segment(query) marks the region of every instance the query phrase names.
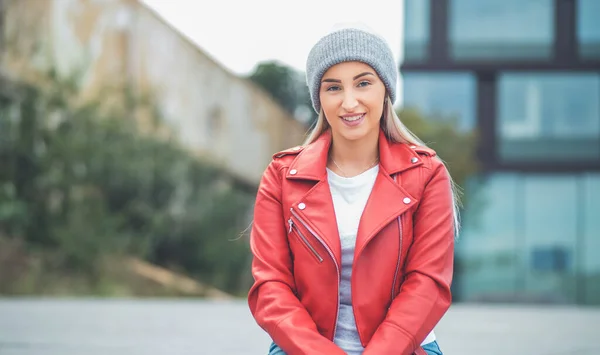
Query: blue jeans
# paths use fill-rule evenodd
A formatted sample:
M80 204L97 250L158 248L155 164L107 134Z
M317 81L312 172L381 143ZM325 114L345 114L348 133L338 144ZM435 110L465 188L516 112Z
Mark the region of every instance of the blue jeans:
M443 355L442 351L441 350L438 345L437 341L433 341L422 346L428 355ZM270 346L268 355L286 355L281 348L274 343L273 342Z

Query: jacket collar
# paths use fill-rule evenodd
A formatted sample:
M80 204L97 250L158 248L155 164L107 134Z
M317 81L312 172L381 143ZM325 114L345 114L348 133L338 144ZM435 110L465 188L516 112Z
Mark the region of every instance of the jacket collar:
M328 159L329 150L332 140L331 130L329 128L315 141L307 146L300 152L292 163L286 175L287 178L292 179L324 180L327 178L326 167ZM378 142L379 146L380 164L380 169L392 175L423 164L422 159L416 151L417 147L402 143L397 143L389 141L382 129L380 129ZM432 150L429 154L435 154Z

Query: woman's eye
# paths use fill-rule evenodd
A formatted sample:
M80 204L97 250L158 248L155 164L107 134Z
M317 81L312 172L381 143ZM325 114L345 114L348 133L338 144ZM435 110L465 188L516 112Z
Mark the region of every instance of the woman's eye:
M340 88L337 86L332 86L328 87L326 91L336 91Z
M360 87L364 87L370 85L370 82L366 81L362 81L357 85Z

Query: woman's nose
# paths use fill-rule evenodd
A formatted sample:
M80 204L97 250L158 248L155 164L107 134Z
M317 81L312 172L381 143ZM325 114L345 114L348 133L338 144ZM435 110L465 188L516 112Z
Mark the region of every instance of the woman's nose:
M358 105L358 101L353 91L351 90L346 90L344 94L343 102L342 103L342 108L346 111L352 112Z

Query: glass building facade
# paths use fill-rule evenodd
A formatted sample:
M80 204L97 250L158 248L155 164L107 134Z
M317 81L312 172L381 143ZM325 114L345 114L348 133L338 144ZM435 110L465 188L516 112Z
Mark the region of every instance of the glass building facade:
M454 293L456 301L551 302L600 305L600 20L600 0L405 0L404 57L400 67L403 83L403 106L416 108L429 117L453 117L460 131L477 131L480 172L464 187L469 195L469 205L463 212L463 230L457 243Z

